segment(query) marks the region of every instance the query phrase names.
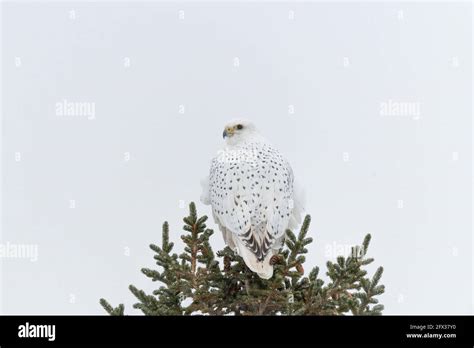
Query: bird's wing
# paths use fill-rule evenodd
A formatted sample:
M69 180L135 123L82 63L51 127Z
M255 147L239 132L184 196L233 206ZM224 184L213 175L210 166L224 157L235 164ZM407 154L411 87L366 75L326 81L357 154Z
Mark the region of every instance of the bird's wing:
M224 160L217 158L212 161L209 177L202 182L203 192L201 199L205 204L211 204L214 218L222 231L227 245L236 247L248 266L263 278L271 276L273 271L268 258L272 256L271 250L280 248L285 236L286 229L293 224L298 224L300 220L300 197L294 197L293 176L291 167L281 154L270 146L263 144L251 149L258 157L248 161L244 160L233 153L227 153L228 157Z
M247 198L246 178L241 175L237 176L237 173L241 174L241 167L233 162L223 160L222 158L216 157L211 164L210 173L208 177L201 181L203 191L201 195L201 201L205 204L211 204L214 217L217 223L231 232L239 235L245 233L250 227L250 215Z

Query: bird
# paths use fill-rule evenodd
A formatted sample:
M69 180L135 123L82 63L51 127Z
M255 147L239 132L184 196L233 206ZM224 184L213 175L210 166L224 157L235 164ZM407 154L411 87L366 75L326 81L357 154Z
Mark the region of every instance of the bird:
M243 119L235 119L226 124L222 135L224 140L223 146L212 160L208 176L200 182L203 189L200 199L203 203L211 206L213 218L223 234L224 242L242 258L249 269L263 279L270 279L273 275L273 265L272 258L283 245L287 229L296 228L301 222L301 218L304 207L304 192L295 181L292 168L284 156L263 137L251 121Z

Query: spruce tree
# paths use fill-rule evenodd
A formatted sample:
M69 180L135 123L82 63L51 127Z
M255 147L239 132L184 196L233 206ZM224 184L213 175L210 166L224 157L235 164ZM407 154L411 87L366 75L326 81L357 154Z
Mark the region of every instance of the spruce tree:
M287 230L287 237L284 245L278 254L273 256L271 261L274 265L274 276L267 280L261 279L246 266L242 258L234 253L228 246L215 254L209 241L214 232L206 226L207 216L198 217L195 204L191 203L189 207L189 215L184 218L183 234L184 250L180 255L174 252L174 244L169 239L169 226L167 222L163 223L161 246L150 244L158 269L142 268L142 274L161 284L152 294L148 294L132 285L128 287L138 301L133 307L142 311L146 315L190 315L194 314L217 315L381 315L383 308L376 297L384 293L384 285L379 284L384 268L379 267L371 278L363 268L375 260L366 256L371 237L367 235L360 246L354 246L350 255L346 257L338 256L336 262L327 261L327 281L319 278L320 268L315 266L305 277L304 265L308 245L312 242L312 238L307 236L311 219L307 214L297 236L292 230ZM124 304L114 307L104 299L100 299L100 303L109 315L124 315Z

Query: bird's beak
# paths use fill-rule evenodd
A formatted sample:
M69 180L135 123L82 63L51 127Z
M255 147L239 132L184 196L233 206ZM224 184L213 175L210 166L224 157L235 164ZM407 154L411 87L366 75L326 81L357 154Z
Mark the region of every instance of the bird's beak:
M230 137L234 135L234 129L231 127L229 127L225 129L223 133L223 138Z

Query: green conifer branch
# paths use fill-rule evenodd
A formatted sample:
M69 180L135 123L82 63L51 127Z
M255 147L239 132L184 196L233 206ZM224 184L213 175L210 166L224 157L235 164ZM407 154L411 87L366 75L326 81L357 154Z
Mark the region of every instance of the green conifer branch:
M272 259L274 267L274 276L268 280L261 279L246 266L242 258L227 246L215 254L209 241L214 231L206 227L207 216L198 217L195 204L191 203L189 207L189 215L184 218L183 235L184 251L179 255L172 252L174 245L169 240L169 227L167 222L163 223L161 247L153 244L150 245L159 270L143 268L142 273L153 281L162 284L150 295L130 284L129 289L139 302L134 304L134 308L140 309L145 315L189 315L193 314L216 315L336 315L352 314L357 315L380 315L383 310L383 305L379 304L377 297L384 293L385 287L379 284L384 268L379 267L372 278L367 277L367 271L362 268L375 260L366 257L371 238L370 234L365 237L361 245L353 247L350 256L338 256L335 262L327 261L327 271L328 283L319 278L320 269L316 266L305 277L303 265L306 261L307 247L314 240L307 236L311 220L309 215L306 216L297 236L291 230L287 230L287 237L284 245ZM123 303L115 308L102 298L99 302L110 315L123 315L124 311ZM183 304L186 298L190 304Z
M108 303L105 299L101 298L100 301L100 303L107 312L108 313L113 316L123 316L124 314L124 306L123 304L119 304L119 306L114 308L113 306Z

